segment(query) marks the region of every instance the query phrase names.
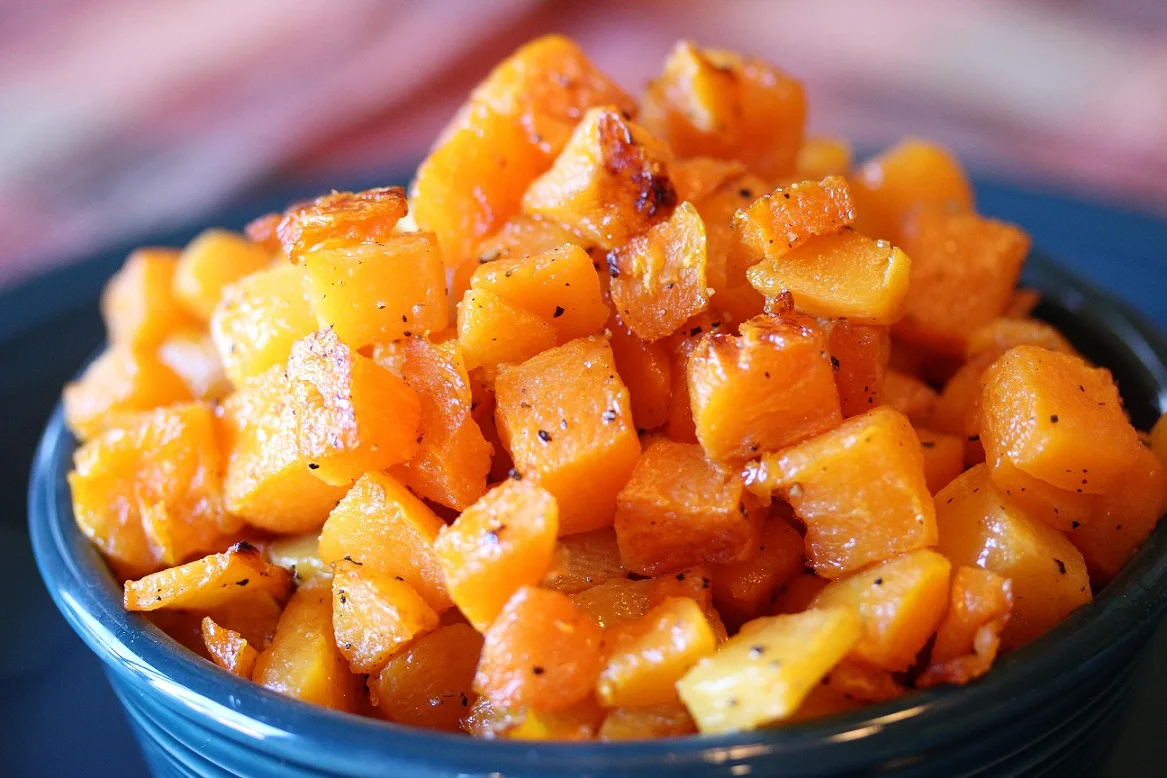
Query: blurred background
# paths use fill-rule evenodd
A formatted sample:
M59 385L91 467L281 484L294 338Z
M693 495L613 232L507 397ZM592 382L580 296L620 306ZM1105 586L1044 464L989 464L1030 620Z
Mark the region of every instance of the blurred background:
M0 1L0 287L142 233L193 221L255 193L403 179L469 89L506 53L537 34L556 30L576 38L598 64L636 94L657 71L672 43L680 37L764 56L804 81L809 93L811 132L844 135L870 151L910 134L934 138L951 147L980 175L1122 203L1130 209L1167 215L1167 4L1159 0L1026 0L1022 1L902 0L883 2L748 0L627 0L573 3L550 0L389 0L338 4L330 0L62 0L45 3Z

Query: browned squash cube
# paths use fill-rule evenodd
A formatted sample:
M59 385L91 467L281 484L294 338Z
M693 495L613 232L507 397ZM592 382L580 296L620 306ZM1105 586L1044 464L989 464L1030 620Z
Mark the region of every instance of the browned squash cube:
M781 587L804 570L805 548L803 538L795 528L782 517L772 516L763 523L757 545L749 557L743 561L714 565L712 572L712 593L719 612L733 625L740 625L758 616L765 615L763 611Z
M1011 617L1014 601L1011 581L990 571L975 567L959 567L953 576L948 611L937 629L928 667L917 680L917 686L926 687L942 683L963 684L988 672L996 656L1000 641L1000 634Z
M457 322L458 338L468 369L485 368L491 376L500 364L524 361L555 346L558 334L553 326L536 315L520 308L489 291L470 289L457 307Z
M221 229L209 229L202 232L184 248L173 272L173 295L194 317L203 322L208 321L222 294L223 288L249 274L264 269L272 262L272 252L241 235Z
M624 579L628 573L621 562L618 543L614 529L607 527L589 532L562 537L556 542L551 564L540 585L545 588L561 591L569 595L578 593L613 579Z
M207 652L217 665L242 678L251 679L259 652L244 638L236 632L222 627L209 617L204 617L201 623L201 630Z
M857 324L845 319L820 319L817 324L825 332L843 417L848 417L863 413L880 403L890 352L890 338L888 327Z
M156 346L174 331L197 325L198 320L190 314L175 296L174 281L180 253L172 249L154 248L142 248L130 254L123 266L106 284L101 297L101 311L110 343L148 349Z
M471 689L483 641L481 636L467 624L451 624L426 635L391 659L379 673L369 678L369 690L378 715L396 723L452 732L458 731L460 720L468 714L478 694Z
M291 572L266 561L254 545L241 541L222 553L212 554L192 562L156 572L139 579L125 581L123 604L127 611L152 611L164 608L194 610L208 610L222 606L230 602L252 598L262 593L283 601L291 594L294 584Z
M181 377L154 356L125 346L110 347L89 365L80 378L64 387L63 398L65 419L72 433L82 441L95 436L107 428L131 424L140 412L191 399L191 394Z
M310 253L320 249L384 243L392 239L397 222L408 214L408 204L403 190L399 187L381 187L355 193L334 191L309 201L295 204L289 207L275 229L283 252L292 263L299 263Z
M438 628L439 616L412 587L398 576L394 576L352 561L342 560L333 564L332 593L332 610L333 630L338 648L348 661L353 672L363 674L375 673L395 654L412 641Z

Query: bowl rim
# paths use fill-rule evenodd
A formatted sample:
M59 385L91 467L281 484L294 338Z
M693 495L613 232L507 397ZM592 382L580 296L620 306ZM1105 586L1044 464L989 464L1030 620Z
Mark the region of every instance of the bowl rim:
M817 769L854 769L903 752L904 738L911 737L914 751L1018 718L1038 700L1077 683L1067 667L1090 669L1116 651L1128 651L1156 626L1167 603L1167 521L1160 524L1118 576L1092 600L1044 636L1000 658L988 675L963 687L937 687L815 721L741 733L605 743L539 742L471 739L461 734L426 730L327 709L282 696L218 668L177 643L139 614L123 611L120 589L96 550L74 523L66 477L74 447L59 402L38 445L29 486L29 529L37 565L54 602L74 630L114 673L150 687L190 720L249 747L304 765L321 764L321 747L328 747L326 763L332 771L367 772L369 760L391 755L397 764L461 772L525 770L570 765L573 770L642 768L667 762L671 767L729 763L766 757L813 757ZM1044 294L1146 373L1141 378L1162 411L1167 405L1167 340L1127 305L1038 254L1029 258L1027 273Z

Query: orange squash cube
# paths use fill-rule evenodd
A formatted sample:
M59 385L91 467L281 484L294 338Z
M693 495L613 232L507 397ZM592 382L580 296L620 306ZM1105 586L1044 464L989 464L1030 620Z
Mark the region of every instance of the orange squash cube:
M842 418L833 371L822 334L809 319L797 316L772 317L764 316L742 323L739 336L717 333L701 338L687 361L687 375L690 401L697 438L712 460L739 461L782 448L837 426Z
M1014 603L1011 581L990 571L974 567L959 567L953 576L948 610L938 628L928 667L917 680L917 686L926 687L944 683L962 685L986 673L996 657L1001 633L1011 617Z
M351 247L360 244L376 244L388 242L393 237L398 221L408 214L408 205L404 191L399 187L381 187L355 193L334 191L309 201L295 204L289 207L277 226L276 231L284 254L294 263L299 263L310 253L323 248Z
M859 615L864 635L849 654L852 659L889 671L905 671L912 665L944 616L948 601L951 564L946 558L931 550L920 549L831 582L811 602L811 608L846 607L855 609Z
M607 527L585 533L580 533L559 538L555 545L551 563L540 585L544 588L560 591L570 595L578 593L613 579L624 579L628 573L621 563L618 543L614 529Z
M337 648L333 637L331 594L329 583L323 580L303 584L289 602L280 620L272 644L259 655L253 674L254 681L264 687L289 697L342 711L356 712L361 692L361 678L350 672L347 661Z
M220 626L211 617L203 617L201 624L201 630L207 652L215 664L240 677L250 680L258 657L258 651L244 638L236 632Z
M500 364L524 361L555 346L557 341L557 332L553 326L536 315L518 307L489 291L470 289L457 307L458 339L469 371L483 366L492 374Z
M510 598L520 587L537 585L547 572L553 559L558 527L558 511L555 498L544 489L530 482L509 479L488 492L459 516L454 523L441 529L435 544L435 551L443 570L450 597L473 626L484 633Z
M628 392L616 372L612 351L605 340L596 336L572 341L547 351L519 365L503 367L496 381L497 406L495 416L502 441L513 460L518 473L548 490L559 504L559 534L572 534L610 525L616 510L616 496L631 474L641 450L631 418Z
M809 571L804 571L796 575L788 581L780 586L774 594L773 600L767 615L778 615L802 612L808 608L813 600L823 588L831 582L827 579L822 578Z
M747 284L745 272L750 263L761 259L761 255L744 251L734 217L739 210L748 206L772 188L764 181L751 173L742 173L727 178L714 188L703 192L688 192L679 199L692 201L705 226L707 254L706 265L707 282L715 291L714 304L720 308L731 287L742 287L756 297L761 298ZM694 159L676 161L672 168L679 191L693 185L683 180L687 164L694 163ZM730 275L731 257L734 273ZM728 163L712 160L724 165Z
M566 709L550 711L524 707L515 709L495 707L484 697L478 699L463 722L463 728L474 737L485 739L499 739L530 741L584 741L594 739L605 716L605 711L591 695Z
M677 202L676 192L667 170L671 155L667 147L612 107L590 109L576 127L570 139L547 173L534 180L523 197L523 212L559 221L580 234L590 243L609 250L626 243L629 239L668 217Z
M173 271L173 294L189 313L201 321L208 321L222 294L223 288L249 274L263 269L271 263L272 252L241 235L221 229L208 229L201 233L184 248Z
M620 628L621 633L617 647L608 653L596 683L596 696L604 707L667 705L679 702L675 684L695 663L716 650L717 641L701 608L694 600L686 597L669 597L636 621Z
M473 687L494 706L501 708L517 708L526 706L545 711L565 710L588 697L600 671L602 632L592 620L580 612L568 597L562 593L524 586L514 594L485 634L481 657Z
M430 729L455 732L459 730L460 720L468 714L477 697L472 688L483 640L475 630L466 624L451 624L426 635L392 658L379 673L369 679L370 694L378 715L393 722Z
M996 358L1015 346L1024 345L1034 346L1069 354L1077 353L1066 337L1051 325L1037 320L1020 317L1002 317L994 320L971 331L967 337L966 356L970 360L984 354L991 354Z
M684 705L674 704L670 705L645 707L613 708L609 710L597 734L601 741L643 740L669 737L676 737L696 732L696 726Z
M991 354L982 354L964 363L946 382L929 413L928 426L941 432L967 438L979 435L979 408L981 393L981 379L985 370L996 359ZM979 439L975 442L979 448Z
M321 560L319 554L319 532L308 532L304 534L281 536L263 545L264 556L273 564L286 568L291 571L297 582L301 582L317 577L332 575L332 569Z
M845 658L829 672L822 682L825 689L850 699L865 702L883 702L903 695L907 691L896 679L893 673L851 659Z
M1012 506L992 482L986 466L978 464L952 482L935 497L940 540L937 549L955 565L985 568L1011 580L1015 599L1013 617L1001 635L1002 647L1007 650L1030 641L1059 623L1074 610L1091 600L1092 596L1085 563L1080 552L1060 533Z
M1118 390L1108 369L1094 368L1080 358L1032 346L1016 346L989 367L982 378L983 393L980 408L980 437L989 461L1007 457L1019 470L1059 488L1077 493L1095 494L1107 491L1136 461L1141 446L1137 433L1126 418Z
M929 423L939 399L938 393L920 379L890 368L885 374L880 398L882 403L903 413L917 427Z
M180 253L172 249L142 248L131 253L122 267L107 283L101 295L101 310L109 342L115 345L124 345L141 348L155 347L174 331L195 326L199 323L175 297L174 281Z
M1076 529L1090 521L1099 496L1061 489L1032 476L1017 468L1007 456L999 454L986 461L992 480L1010 503L1025 513L1028 517L1039 520L1058 530L1067 531Z
M191 393L180 376L155 357L124 346L112 345L88 366L80 378L64 387L63 398L65 420L71 431L81 440L92 438L108 428L132 423L140 412L191 399Z
M802 140L806 113L806 98L801 84L763 60L717 49L700 49L689 41L677 42L667 60L662 75L650 84L641 102L641 119L647 129L666 140L679 156L703 156L739 160L761 177L769 180L792 172Z
M185 383L191 396L200 400L222 400L232 391L231 383L227 378L213 340L208 331L192 330L175 331L158 347L157 358Z
M780 452L764 456L745 476L750 488L764 495L779 489L807 528L806 541L809 563L821 577L839 578L873 563L937 544L937 530L931 496L927 488L921 445L907 418L893 409L883 406L845 421L840 427Z
M709 310L683 325L672 337L665 341L670 352L670 362L671 388L668 415L664 429L666 436L677 442L698 443L693 416L687 373L688 361L705 333L718 331L724 323Z
M602 628L607 629L642 617L651 608L650 601L654 583L652 579L633 580L621 577L612 579L583 590L571 596L572 601L581 612Z
M805 548L803 538L795 528L782 517L772 516L763 522L755 551L743 561L715 565L712 570L712 594L718 610L730 623L739 625L761 615L780 587L803 571L805 562Z
M811 721L843 713L849 712L862 708L864 703L850 697L825 684L820 684L807 695L794 713L784 721L788 724L793 724Z
M614 311L606 326L611 333L609 340L617 370L628 390L633 421L638 430L651 430L660 427L668 420L672 391L672 360L667 341L648 343L635 336Z
M127 611L151 611L163 609L209 610L232 602L267 594L281 601L287 599L294 587L292 575L285 569L268 563L257 548L242 540L224 552L210 555L186 564L165 569L124 583L123 605Z
M439 532L446 525L423 502L397 481L387 475L373 471L361 477L331 512L320 533L319 554L324 563L331 564L347 559L391 576L401 576L437 613L446 610L452 603L448 593L443 572L434 544Z
M818 325L826 335L828 349L843 416L848 417L863 413L880 403L890 352L890 341L889 330L885 327L857 324L845 319L820 319Z
M664 573L651 579L652 585L649 591L649 607L655 608L669 598L686 597L696 602L707 615L712 609L713 604L712 591L712 573L709 565L699 564L677 571Z
M844 175L850 171L852 164L852 149L848 141L834 137L812 136L806 138L799 150L795 165L795 175L806 180L819 180L828 176Z
M566 226L556 221L526 214L518 214L505 222L497 232L479 242L475 250L474 261L465 263L462 267L469 267L472 272L480 265L503 259L517 259L533 256L568 245L574 245L587 248L585 240L578 234Z
M706 309L709 303L706 275L706 239L704 223L691 203L683 202L669 218L608 254L608 267L611 277L610 292L613 305L629 328L642 340L653 342L670 335L688 319Z
M711 157L698 156L676 159L670 169L679 200L696 203L721 189L729 182L741 177L746 171L745 165L735 160L728 160Z
M916 432L922 449L926 482L930 493L934 495L964 471L964 450L965 443L962 438L917 427Z
M333 564L332 593L332 610L333 630L338 648L348 661L352 672L362 674L375 673L396 653L413 640L436 629L439 624L439 616L412 587L398 576L393 576L355 562L342 560Z

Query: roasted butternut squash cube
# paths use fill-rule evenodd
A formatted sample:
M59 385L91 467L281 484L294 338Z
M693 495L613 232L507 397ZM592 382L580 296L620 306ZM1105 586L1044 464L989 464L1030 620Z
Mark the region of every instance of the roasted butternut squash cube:
M1008 501L1031 518L1037 519L1056 529L1064 531L1074 530L1089 522L1100 496L1062 489L1029 475L1015 466L1007 456L998 453L993 459L986 461L992 480L1003 493Z
M274 596L270 592L251 588L248 583L247 591L241 596L230 599L218 606L204 610L160 610L151 612L151 616L167 613L184 613L198 621L200 616L209 616L223 629L236 633L258 652L270 645L276 631L288 594L278 589ZM198 629L201 635L201 622Z
M739 625L761 615L781 586L803 571L805 560L805 548L802 536L782 517L775 516L766 519L762 526L757 545L750 557L742 561L715 565L712 570L712 594L719 613L734 625Z
M175 331L158 347L157 358L184 382L191 396L200 400L222 400L233 390L227 378L213 340L208 331L192 330Z
M683 202L669 218L611 252L608 257L608 266L611 277L610 292L613 305L629 328L642 340L653 342L670 335L688 319L706 309L709 303L706 274L706 237L704 223L691 203Z
M254 272L262 270L271 263L272 252L239 234L219 229L209 229L202 232L183 249L173 273L173 295L197 320L208 321L221 296L224 287Z
M837 426L842 418L833 371L823 336L811 319L792 315L779 317L762 316L742 323L739 336L717 333L701 338L687 361L689 397L698 440L712 460L739 461L787 446Z
M884 377L880 400L882 404L888 405L904 414L917 427L927 424L931 420L933 411L939 400L939 394L923 381L916 377L889 368Z
M850 180L856 211L856 228L865 234L897 243L902 239L904 222L917 209L923 206L939 206L955 212L971 212L973 208L973 192L966 175L956 158L945 149L926 141L908 139L859 166ZM915 259L915 255L909 250L908 255Z
M607 326L611 334L609 340L617 370L628 390L632 417L637 429L650 430L660 427L668 420L672 389L672 359L667 342L661 341L647 343L634 334L613 311Z
M821 319L817 323L825 334L843 417L849 417L862 413L880 403L890 352L890 338L888 327L857 324L845 319Z
M822 608L796 614L759 618L748 624L713 655L698 662L677 684L679 694L702 733L718 733L751 729L790 717L820 681L860 640L862 632L858 615L850 608Z
M783 722L789 724L806 722L856 710L862 708L864 703L850 697L825 684L820 684L807 695L794 713Z
M544 588L560 591L570 595L578 593L609 580L626 578L627 572L621 561L615 530L609 527L559 538L555 545L551 563L540 585Z
M319 549L320 559L328 565L347 559L392 576L400 576L439 614L452 605L434 543L445 523L423 502L390 476L373 471L361 477L331 512L321 531Z
M1002 647L1007 650L1028 642L1052 628L1079 607L1093 599L1083 555L1060 533L1012 506L992 482L986 466L977 464L935 496L940 539L937 550L958 566L981 567L1011 580L1015 599L1013 617L1001 635Z
M235 675L250 680L258 657L258 651L244 638L236 632L220 626L210 617L203 617L201 624L201 630L207 652L214 663Z
M902 318L895 325L894 331L897 336L935 352L959 357L966 353L969 333L1001 316L1008 304L1030 246L1030 237L1015 226L969 213L952 211L938 207L918 211L912 218L898 244L911 259L911 278Z
M299 588L284 610L271 645L260 654L253 673L255 682L271 690L289 697L347 712L355 712L361 693L361 678L350 672L348 663L337 647L333 637L331 589L328 580L307 582Z
M225 545L225 541L242 527L242 522L224 509L221 477L222 457L216 436L214 415L207 406L191 403L159 409L142 415L133 425L106 431L79 448L74 455L74 470L68 474L75 519L80 529L100 550L125 571L149 572L163 566L175 565Z
M686 597L669 597L636 621L620 628L621 635L618 647L608 653L596 683L596 696L604 707L665 705L678 703L675 684L697 661L712 654L717 649L717 641L701 608L694 600Z
M584 741L594 739L605 716L605 709L590 695L579 702L565 709L552 711L538 710L527 707L514 709L495 707L484 697L479 698L471 707L469 715L462 722L464 729L474 737L485 739L500 739L530 741Z
M615 528L623 564L629 570L646 576L705 562L735 562L750 555L757 541L760 521L751 515L743 501L743 486L739 475L730 468L709 460L699 446L658 439L646 448L617 498Z
M654 609L670 597L685 597L694 600L707 614L713 607L712 589L712 574L710 566L706 564L699 564L676 571L667 572L653 578L649 594L649 606Z
M779 490L805 525L808 560L818 575L833 579L901 554L937 544L937 528L919 441L906 416L883 405L844 422L840 427L780 452L764 456L746 475L747 484L761 495Z
M848 607L858 611L864 635L850 653L851 659L890 671L905 671L912 665L944 616L948 601L951 564L946 558L931 550L920 549L831 582L811 602L811 608Z
M147 575L140 579L125 581L123 604L127 611L152 611L165 608L195 610L207 610L264 593L282 601L291 594L294 584L291 572L266 561L258 549L242 540L223 553L212 554L192 562Z
M849 172L852 166L852 148L848 141L840 138L821 136L807 137L799 150L795 165L795 175L805 180L819 180L828 176L843 175Z
M609 710L597 734L601 741L643 740L667 737L676 737L696 732L696 726L686 708L681 704L663 705L663 706L615 708Z
M666 343L670 353L671 390L668 414L664 429L666 436L677 442L698 443L693 415L688 378L688 361L693 352L702 341L702 336L708 332L720 331L723 324L719 316L707 311L684 324L668 341L657 341Z
M928 425L938 431L962 437L978 436L979 423L978 415L981 393L981 379L985 370L996 359L992 355L984 354L973 358L959 367L944 385L929 414ZM979 448L979 438L976 442Z
M672 177L680 200L694 202L712 195L730 181L741 177L746 171L745 166L739 161L700 156L676 159L671 167Z
M901 696L907 691L896 679L895 675L890 671L874 667L852 659L845 658L829 672L822 682L824 688L847 698L867 703L882 702Z
M319 532L308 532L297 535L279 536L264 546L265 557L273 564L289 569L298 583L316 577L332 575L332 569L319 558Z
M689 191L680 199L692 201L706 228L706 275L709 286L715 290L714 305L720 308L731 287L742 287L755 297L760 298L748 285L745 274L749 264L761 260L761 255L746 251L741 244L741 235L735 222L735 214L772 189L765 181L750 173L741 173L728 178L709 191ZM692 183L681 180L687 174L686 165L693 163L693 159L677 161L672 168L679 190L693 187ZM731 257L734 273L730 275Z
M570 139L549 170L533 181L523 197L523 212L560 221L580 234L590 243L609 250L626 243L629 239L668 217L677 202L677 195L667 169L671 156L667 146L624 117L617 108L609 106L590 109L576 127Z
M584 250L574 245L565 245L535 255L510 259L499 259L479 266L471 278L471 289L491 292L516 307L540 318L554 329L557 343L561 344L576 338L596 334L602 329L609 315L592 260Z
M763 60L717 49L700 49L690 42L682 41L676 45L666 61L662 75L651 83L641 101L642 123L653 133L665 139L679 156L704 156L740 160L761 177L770 179L789 174L793 169L802 140L806 113L806 98L801 84Z
M612 351L605 339L593 336L550 349L519 365L502 368L496 382L497 407L495 417L503 444L512 457L517 473L548 490L559 504L559 534L572 534L610 525L616 510L616 496L630 476L641 449L631 417L628 393L616 371Z
M778 615L801 612L809 608L810 604L818 593L829 584L829 580L818 576L808 570L799 573L778 588L773 597L773 601L767 615Z
M981 441L989 461L1007 457L1019 470L1059 488L1077 493L1095 494L1107 491L1134 463L1141 447L1137 433L1126 418L1118 390L1108 369L1094 368L1080 358L1032 346L1020 346L1010 350L988 368L982 378L982 397L979 411Z
M917 680L917 685L924 687L945 683L962 685L986 673L996 657L1001 633L1011 616L1014 602L1011 581L990 571L975 567L959 567L953 575L948 609L937 630L928 667Z
M964 471L964 450L965 442L959 437L916 427L916 433L921 445L924 461L925 476L930 494L935 494Z
M581 591L571 596L572 601L580 611L602 628L607 629L639 618L648 612L654 583L652 579L631 580L622 577L614 578Z
M436 629L439 624L439 616L411 586L400 578L348 560L342 560L333 564L332 593L333 630L338 648L348 661L352 672L362 674L375 673L394 655L413 640Z
M131 424L140 412L191 399L191 394L181 377L154 356L123 346L112 345L88 366L80 378L64 387L63 398L65 419L71 431L81 440L92 438L108 428Z
M155 347L174 331L196 326L198 320L175 298L174 281L180 255L176 250L159 248L142 248L131 253L122 267L107 283L101 295L101 310L109 343L147 349Z
M458 338L468 369L485 368L492 374L500 364L524 361L555 346L558 334L553 326L539 317L512 304L490 291L470 289L459 304L457 310L457 322Z
M299 263L310 253L323 248L351 247L360 244L379 244L391 240L398 222L408 214L408 204L403 189L399 187L381 187L355 193L334 191L311 200L290 206L275 229L284 254L294 263Z
M502 259L516 259L533 256L568 245L574 245L587 248L584 238L566 226L556 221L526 214L518 214L505 222L497 232L479 242L475 250L474 262L465 263L474 271L479 264L485 264Z
M585 615L562 593L524 586L512 596L485 634L481 657L474 682L474 689L498 708L516 708L528 706L538 710L555 711L569 708L590 695L600 670L602 633L599 627Z
M458 731L461 718L467 716L478 695L471 688L484 639L467 624L452 624L425 635L391 659L379 673L369 679L370 694L378 715L393 722L443 731Z
M334 485L347 485L367 471L385 469L392 465L409 460L418 450L418 435L421 418L421 403L416 393L405 381L344 344L333 329L324 329L305 337L294 345L287 364L290 406L300 457L310 459L308 467L321 480Z
M994 320L971 331L967 337L966 356L970 360L984 354L991 354L996 358L1015 346L1028 345L1069 354L1077 353L1066 337L1050 324L1032 319L1020 317L1002 317Z
M285 364L294 342L321 328L309 302L304 267L280 264L268 269L255 272L223 288L221 299L211 315L210 329L226 374L238 389L246 379L259 375L271 367Z
M521 587L538 585L548 570L553 558L558 528L558 511L555 498L544 489L530 482L509 479L491 490L460 514L454 523L442 529L435 544L436 553L445 575L446 586L453 601L476 629L485 632L511 596Z

